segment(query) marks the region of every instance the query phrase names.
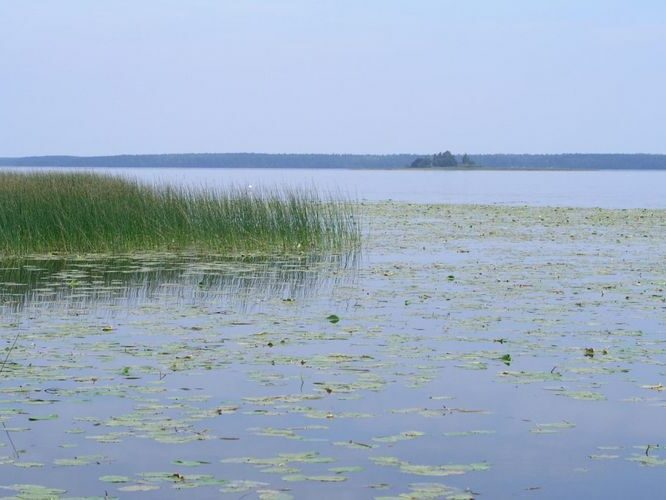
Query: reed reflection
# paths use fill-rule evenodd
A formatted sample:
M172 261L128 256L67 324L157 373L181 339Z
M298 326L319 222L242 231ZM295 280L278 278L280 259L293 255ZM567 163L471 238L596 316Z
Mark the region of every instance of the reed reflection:
M81 309L123 304L135 306L174 299L183 303L219 303L245 309L269 299L297 300L323 293L341 282L348 282L354 279L359 257L357 252L341 254L318 254L283 256L245 256L232 258L221 256L159 254L83 257L41 257L0 261L0 313L7 314L37 308Z

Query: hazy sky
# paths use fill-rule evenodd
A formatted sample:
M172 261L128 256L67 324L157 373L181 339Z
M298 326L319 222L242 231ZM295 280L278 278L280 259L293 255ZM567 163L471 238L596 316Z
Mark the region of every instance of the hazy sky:
M55 154L105 154L171 152L348 152L352 153L431 152L447 149L457 152L666 152L666 0L53 0L0 0L0 156Z

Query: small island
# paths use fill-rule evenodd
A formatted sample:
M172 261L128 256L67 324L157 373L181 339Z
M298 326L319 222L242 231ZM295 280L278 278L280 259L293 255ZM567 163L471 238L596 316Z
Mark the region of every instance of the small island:
M413 161L410 166L412 168L431 168L454 167L459 165L457 158L448 150L443 153L437 153L430 156L420 157ZM468 154L464 154L461 159L460 164L464 166L472 166L476 163L470 158Z

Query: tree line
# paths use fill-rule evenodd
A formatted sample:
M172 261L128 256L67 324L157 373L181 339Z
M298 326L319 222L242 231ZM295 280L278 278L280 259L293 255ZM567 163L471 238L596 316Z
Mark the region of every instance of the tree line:
M250 153L165 154L101 156L86 157L76 156L40 156L13 158L0 158L0 166L30 167L49 166L76 167L162 167L239 168L337 168L360 169L389 169L411 167L441 167L474 166L491 169L666 169L666 155L656 154L555 154L551 155L505 154L456 155L448 151L431 155L402 154L382 155L334 154L272 154Z

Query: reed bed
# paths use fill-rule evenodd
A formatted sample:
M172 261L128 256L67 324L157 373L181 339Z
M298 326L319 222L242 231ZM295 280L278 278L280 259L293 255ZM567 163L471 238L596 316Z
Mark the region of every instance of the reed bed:
M348 250L360 245L360 232L354 207L349 201L321 197L314 189L281 189L263 190L236 188L221 190L150 186L129 179L92 173L16 172L0 172L0 256L54 253L112 253L142 250L191 250L218 253L277 253L318 250Z

